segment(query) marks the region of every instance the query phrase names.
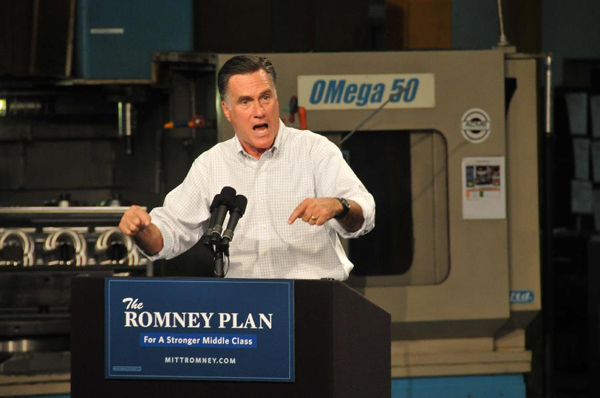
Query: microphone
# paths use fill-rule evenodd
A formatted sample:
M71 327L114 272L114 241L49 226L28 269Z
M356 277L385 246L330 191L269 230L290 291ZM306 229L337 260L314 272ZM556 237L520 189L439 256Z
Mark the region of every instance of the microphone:
M214 225L210 233L210 243L215 245L219 243L223 229L223 225L228 211L233 206L235 199L236 192L234 188L226 186L222 190L218 202L218 206L216 212Z
M210 236L214 227L216 220L216 216L217 214L215 210L217 209L218 205L221 200L221 194L216 194L210 206L210 218L208 227L201 239L202 243L207 245L210 244Z
M240 218L243 216L247 205L247 198L242 195L237 195L235 199L234 205L230 211L230 215L226 230L224 231L221 243L227 245L233 239L234 231Z

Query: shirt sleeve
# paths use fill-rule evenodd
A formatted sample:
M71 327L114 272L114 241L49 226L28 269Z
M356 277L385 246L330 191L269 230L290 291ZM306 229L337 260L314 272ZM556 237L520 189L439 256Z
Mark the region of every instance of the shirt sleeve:
M320 136L315 145L312 149L315 153L315 184L317 191L317 197L330 197L343 198L355 201L362 209L364 221L361 227L356 232L349 232L335 219L328 221L340 236L347 239L361 236L371 231L375 225L375 202L373 196L370 194L343 157L339 148L328 139Z
M166 196L163 206L153 209L150 213L152 221L161 232L163 239L163 249L155 255L151 256L145 255L152 261L160 259L170 259L188 250L199 240L207 226L210 215L210 200L207 188L207 173L199 158L195 161L183 182Z

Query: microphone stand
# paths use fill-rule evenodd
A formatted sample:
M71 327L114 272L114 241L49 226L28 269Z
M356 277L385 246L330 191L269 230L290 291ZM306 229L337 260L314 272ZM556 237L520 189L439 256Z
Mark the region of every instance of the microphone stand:
M229 257L229 250L228 242L223 242L223 240L216 243L211 242L209 234L202 237L202 243L209 248L213 255L214 265L214 273L215 277L220 278L224 278L225 274L224 259L224 255Z
M229 246L227 241L223 242L223 240L214 246L215 247L214 254L214 271L215 277L220 278L225 278L224 255L229 258Z
M215 265L214 266L214 271L215 277L220 278L224 278L224 263L223 252L219 250L218 249L215 253L214 260Z

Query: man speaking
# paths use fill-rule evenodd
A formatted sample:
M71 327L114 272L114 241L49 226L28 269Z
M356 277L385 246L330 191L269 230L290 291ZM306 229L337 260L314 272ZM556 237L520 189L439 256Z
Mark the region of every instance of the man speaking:
M200 239L208 227L212 200L227 185L248 198L245 216L238 224L234 239L230 245L230 265L227 277L239 278L332 279L346 280L353 266L343 250L338 234L345 238L355 238L368 232L374 227L375 211L374 199L344 160L340 150L326 138L315 133L286 127L279 118L279 106L276 89L276 71L268 59L256 56L236 56L227 61L219 71L218 80L222 111L235 130L234 138L216 145L196 158L184 181L167 195L163 206L156 208L149 214L138 206L133 206L124 213L119 226L123 233L133 237L138 245L152 260L173 258L190 248Z

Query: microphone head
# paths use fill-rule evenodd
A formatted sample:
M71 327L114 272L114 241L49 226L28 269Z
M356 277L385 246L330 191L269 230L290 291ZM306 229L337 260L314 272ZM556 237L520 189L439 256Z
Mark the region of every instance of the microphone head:
M235 199L236 194L236 190L234 188L226 186L222 190L220 194L220 204L224 204L231 208L233 206Z
M216 194L210 206L210 212L212 213L218 206L221 201L221 194Z
M247 206L247 198L243 195L237 195L235 198L235 202L233 207L233 211L236 211L240 213L240 216L244 216L243 215Z

